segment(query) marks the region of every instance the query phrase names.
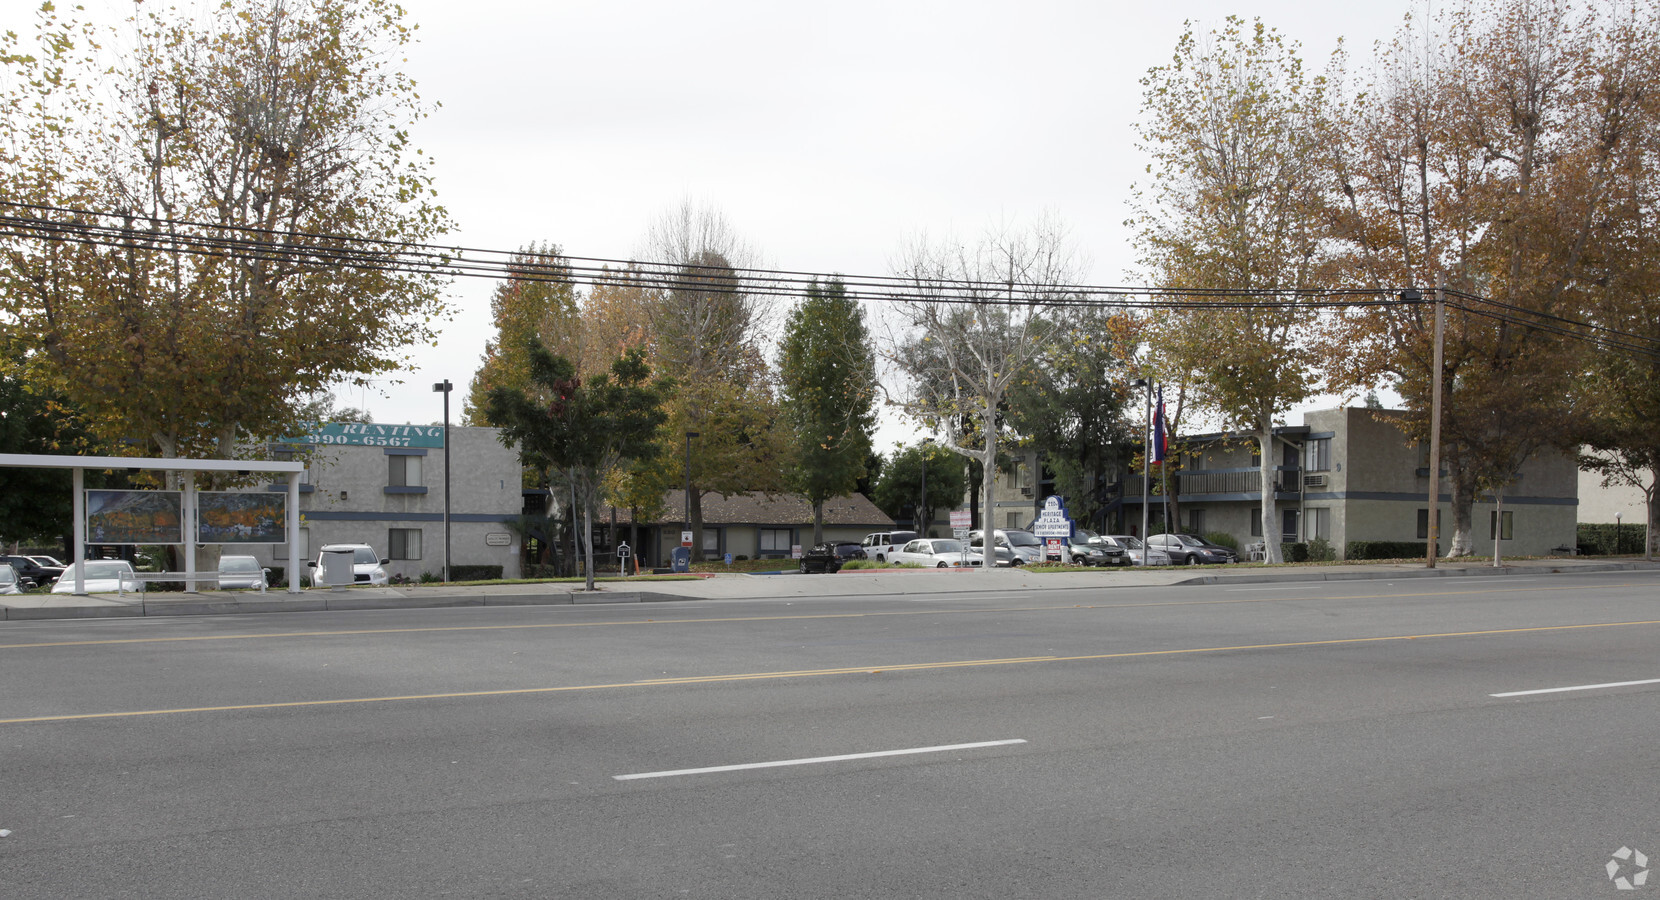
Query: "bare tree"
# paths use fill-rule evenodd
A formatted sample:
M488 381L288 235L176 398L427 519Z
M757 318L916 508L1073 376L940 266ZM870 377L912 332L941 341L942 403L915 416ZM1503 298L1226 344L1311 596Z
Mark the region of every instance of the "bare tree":
M904 410L939 432L941 445L981 464L986 529L993 529L997 453L1005 424L1000 409L1011 386L1052 337L1058 320L1056 305L1067 297L1068 285L1078 282L1081 266L1062 225L1047 217L1024 230L1002 229L988 232L975 246L919 240L905 250L898 268L915 299L901 304L903 326L884 356L911 379L910 390L899 403ZM995 565L995 541L985 541L984 568Z

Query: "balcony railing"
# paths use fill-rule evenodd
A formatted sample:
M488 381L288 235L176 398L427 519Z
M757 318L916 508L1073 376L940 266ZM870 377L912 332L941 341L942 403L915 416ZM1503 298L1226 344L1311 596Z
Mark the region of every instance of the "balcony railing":
M1176 492L1183 497L1197 497L1216 494L1260 494L1260 473L1257 469L1181 472L1174 476L1177 481ZM1275 467L1275 493L1296 493L1300 491L1302 470L1294 467ZM1142 491L1142 477L1137 475L1126 479L1124 485L1124 495L1127 500L1139 499ZM1161 480L1155 476L1152 486L1156 492Z

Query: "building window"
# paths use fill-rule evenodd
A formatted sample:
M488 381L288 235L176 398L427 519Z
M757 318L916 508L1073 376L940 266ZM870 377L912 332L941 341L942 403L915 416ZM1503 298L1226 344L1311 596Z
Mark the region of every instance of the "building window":
M1006 519L1005 530L1016 530L1020 528L1019 520L1020 512L1007 512Z
M309 557L309 528L303 527L299 529L299 538L295 548L299 559L304 560ZM275 545L273 559L287 559L288 545L284 542Z
M1253 537L1262 537L1262 523L1260 511L1253 511L1249 516L1250 524L1250 535Z
M1417 510L1417 526L1416 537L1420 539L1427 540L1429 535L1429 512L1427 508L1422 508Z
M1191 509L1188 511L1189 521L1189 532L1198 535L1203 535L1205 532L1206 518L1206 511L1203 509Z
M422 533L421 529L395 529L389 529L389 558L401 560L421 560L421 541Z
M1331 537L1331 508L1308 508L1307 513L1308 518L1306 522L1307 538L1311 540L1316 538L1329 541Z
M422 486L422 457L411 455L390 455L386 457L388 464L388 485L393 487Z
M1502 533L1501 540L1513 540L1513 512L1507 510L1502 512ZM1498 511L1490 511L1489 531L1488 540L1494 539L1498 516Z
M705 526L703 530L703 549L705 554L715 554L719 552L719 530L716 528Z
M1305 445L1305 468L1309 471L1328 471L1330 467L1330 438L1320 438L1318 439L1310 439Z
M758 550L763 553L789 553L792 549L792 532L788 529L760 529Z

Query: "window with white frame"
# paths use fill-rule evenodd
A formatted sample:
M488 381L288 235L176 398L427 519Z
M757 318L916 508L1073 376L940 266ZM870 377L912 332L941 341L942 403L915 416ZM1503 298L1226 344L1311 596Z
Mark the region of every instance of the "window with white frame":
M409 487L422 486L422 463L423 457L415 455L388 455L388 485L395 487Z
M389 530L389 558L399 560L421 560L422 542L422 529L394 528Z
M719 552L719 531L715 528L705 526L703 530L703 549L706 554L713 554Z
M298 531L299 537L296 546L297 559L304 560L309 559L309 528L301 527ZM284 542L274 545L273 559L287 559L288 544Z
M1513 540L1513 511L1506 510L1502 512L1502 526L1498 521L1498 511L1490 511L1489 522L1489 532L1488 539L1493 540L1496 531L1501 531L1500 540Z

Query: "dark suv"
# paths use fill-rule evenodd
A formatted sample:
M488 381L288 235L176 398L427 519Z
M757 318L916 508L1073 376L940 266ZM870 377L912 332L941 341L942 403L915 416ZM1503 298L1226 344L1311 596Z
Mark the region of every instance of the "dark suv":
M866 559L866 553L860 544L848 541L826 542L815 545L804 553L800 561L800 572L805 573L817 572L828 573L836 573L845 561L851 559Z
M20 578L32 581L37 587L47 587L57 580L64 572L64 568L43 566L30 557L22 556L5 555L0 557L0 563L8 563L15 569Z

